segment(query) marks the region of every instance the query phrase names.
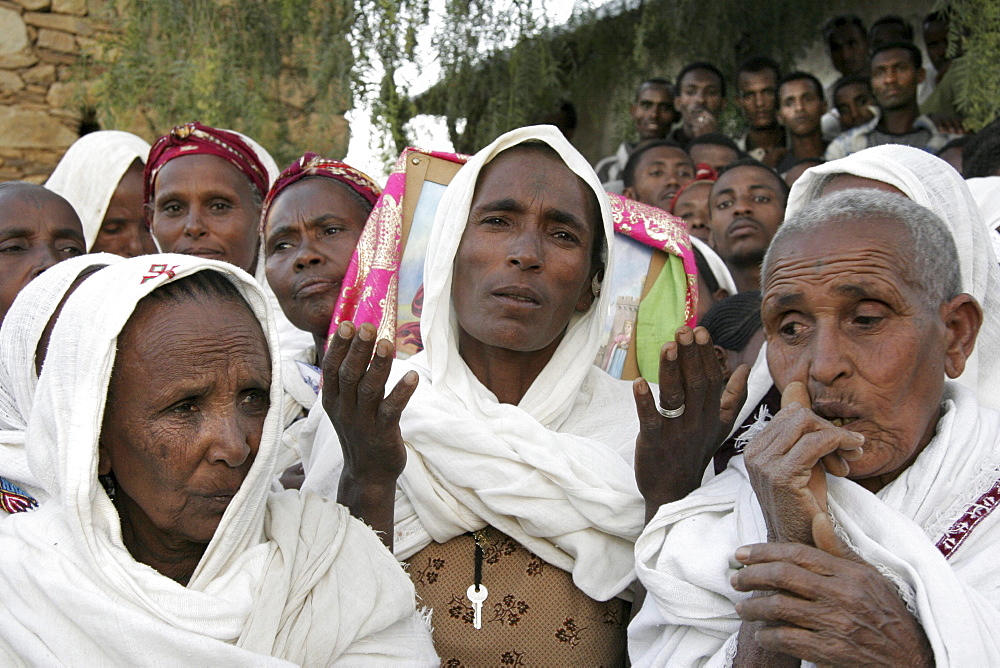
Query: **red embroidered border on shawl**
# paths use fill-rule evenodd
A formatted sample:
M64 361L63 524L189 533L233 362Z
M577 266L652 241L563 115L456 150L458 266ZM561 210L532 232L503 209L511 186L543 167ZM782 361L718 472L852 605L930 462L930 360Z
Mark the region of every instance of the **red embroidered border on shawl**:
M1000 480L997 480L991 488L977 499L953 525L948 529L937 543L936 546L946 559L949 559L968 537L974 528L986 518L1000 503Z

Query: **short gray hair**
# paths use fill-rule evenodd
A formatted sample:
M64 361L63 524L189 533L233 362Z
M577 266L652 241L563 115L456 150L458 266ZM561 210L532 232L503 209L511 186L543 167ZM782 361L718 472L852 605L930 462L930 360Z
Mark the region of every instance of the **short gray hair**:
M802 232L817 230L828 222L890 220L899 221L908 231L913 244L913 256L904 264L908 269L904 279L922 288L935 306L949 300L961 293L961 272L957 250L950 229L935 213L903 196L875 189L849 189L831 194L814 200L784 222L779 228L771 243L763 261L760 285L765 286L769 281L775 260L773 250L782 240Z

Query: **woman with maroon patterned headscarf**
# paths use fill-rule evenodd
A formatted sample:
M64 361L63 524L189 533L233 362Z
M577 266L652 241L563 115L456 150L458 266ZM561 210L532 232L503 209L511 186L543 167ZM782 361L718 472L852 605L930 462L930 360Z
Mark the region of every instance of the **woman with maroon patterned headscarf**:
M310 344L310 335L293 326L282 314L277 301L266 282L259 231L261 207L271 182L277 177L278 167L267 151L251 139L239 133L194 122L175 127L152 145L144 173L144 202L151 231L160 250L229 262L253 275L264 288L275 311L283 354L295 354Z

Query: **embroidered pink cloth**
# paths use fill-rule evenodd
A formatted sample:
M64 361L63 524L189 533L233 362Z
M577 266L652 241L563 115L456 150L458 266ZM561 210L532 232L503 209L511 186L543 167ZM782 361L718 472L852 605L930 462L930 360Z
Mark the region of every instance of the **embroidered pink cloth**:
M333 333L343 320L377 325L378 338L397 339L396 326L403 202L407 160L414 152L462 164L466 163L470 156L409 147L400 155L370 216L344 278L342 291L334 312L329 333ZM609 192L615 232L626 235L644 244L681 258L687 280L687 290L684 320L694 327L696 314L697 268L684 222L660 209L637 202ZM420 336L411 326L404 334L409 337Z
M377 326L378 338L396 339L398 276L401 257L401 230L407 159L415 153L439 158L464 165L470 157L462 154L431 151L408 146L399 157L370 215L344 278L340 297L335 308L329 332L333 333L341 322L348 320L358 324L367 322Z

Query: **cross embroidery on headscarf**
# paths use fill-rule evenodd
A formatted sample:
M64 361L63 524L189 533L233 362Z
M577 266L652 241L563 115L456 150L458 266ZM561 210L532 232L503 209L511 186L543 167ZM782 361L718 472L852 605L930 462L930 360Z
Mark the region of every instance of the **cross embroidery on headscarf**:
M178 265L174 265L170 267L166 264L152 264L149 270L150 274L143 277L141 284L153 279L161 275L166 274L168 278L173 278Z
M0 508L11 514L27 511L38 507L38 502L29 494L13 483L4 478L0 477Z

